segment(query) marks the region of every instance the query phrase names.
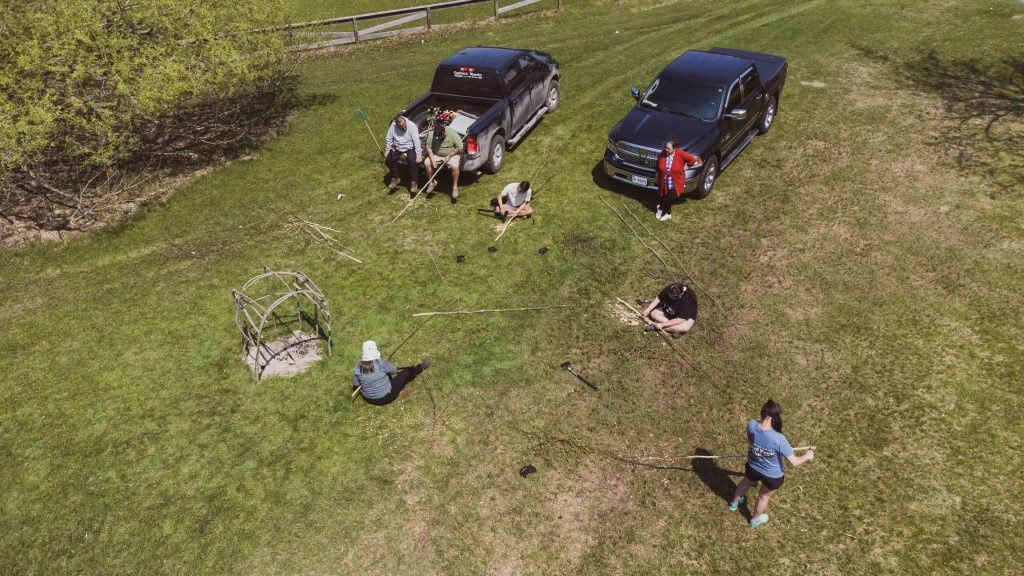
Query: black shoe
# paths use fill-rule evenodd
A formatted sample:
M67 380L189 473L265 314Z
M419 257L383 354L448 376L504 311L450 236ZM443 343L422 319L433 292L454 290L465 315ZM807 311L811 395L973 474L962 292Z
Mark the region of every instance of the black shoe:
M684 333L672 333L672 338L674 339L678 339L684 336Z
M649 323L644 327L644 331L646 332L657 331L658 329L655 323Z
M498 202L497 198L492 198L490 201L490 205L493 207L497 207L498 206Z
M431 366L432 362L430 358L429 357L425 357L420 364L419 367L421 371L425 370Z
M452 204L456 204L458 200L458 196L452 196L451 198L451 202Z
M636 304L637 304L641 306L645 306L653 301L652 299L642 300L644 299L637 299L635 300Z

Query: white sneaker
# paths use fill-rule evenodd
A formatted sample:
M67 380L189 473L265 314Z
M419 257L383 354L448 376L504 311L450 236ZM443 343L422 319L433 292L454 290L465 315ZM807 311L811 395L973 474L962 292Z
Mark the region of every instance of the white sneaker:
M671 214L663 214L663 215L658 218L658 219L662 221L666 221L671 220L672 216Z
M661 209L660 206L656 209L656 213L655 214L657 219L661 220L663 214Z

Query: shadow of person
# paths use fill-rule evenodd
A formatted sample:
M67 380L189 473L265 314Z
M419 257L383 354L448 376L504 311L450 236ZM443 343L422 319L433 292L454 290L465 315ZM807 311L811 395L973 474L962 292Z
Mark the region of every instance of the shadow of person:
M719 466L719 459L705 458L693 458L692 463L692 469L704 484L715 494L728 503L734 495L737 485L730 477L735 476L743 477L743 473L724 469ZM741 513L748 521L750 517L750 511L745 502L740 508ZM706 449L700 448L695 451L694 455L701 456L709 456L713 454Z
M639 202L652 212L654 212L660 200L657 192L653 190L627 185L619 182L609 177L605 170L603 161L598 161L591 172L593 183L600 188L622 196L630 198Z

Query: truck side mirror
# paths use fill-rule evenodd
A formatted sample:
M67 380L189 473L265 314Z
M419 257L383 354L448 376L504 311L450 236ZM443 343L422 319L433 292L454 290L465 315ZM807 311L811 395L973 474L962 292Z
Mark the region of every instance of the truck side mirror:
M725 117L737 120L745 120L748 113L746 109L739 108L735 108L728 113Z
M640 91L638 87L634 86L630 88L630 92L633 98L638 101L640 100Z

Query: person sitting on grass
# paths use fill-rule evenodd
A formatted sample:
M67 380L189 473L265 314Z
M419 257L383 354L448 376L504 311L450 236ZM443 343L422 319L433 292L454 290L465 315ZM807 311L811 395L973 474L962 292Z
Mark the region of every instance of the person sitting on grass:
M754 511L748 524L752 527L759 526L768 522L768 515L765 511L772 495L784 483L783 459L788 460L794 467L814 459L814 448L809 448L803 456L796 456L792 447L782 432L783 425L780 405L769 399L763 406L760 413L761 421L751 419L747 425L748 457L745 467L745 476L738 485L729 505L729 510L736 511L746 498L745 493L757 482L761 483Z
M688 287L682 284L671 284L663 289L651 302L642 314L652 322L645 326L645 331L651 331L660 330L671 334L674 338L678 338L689 331L693 326L697 317L698 309L696 296Z
M503 221L511 216L518 217L530 217L533 212L530 202L532 199L532 190L528 181L524 181L517 183L514 182L507 185L499 194L496 199L492 199L491 203L495 208L495 215Z
M363 343L363 350L360 362L356 364L352 382L353 389L361 388L361 395L366 402L376 405L386 405L408 392L411 381L432 364L429 357L424 359L419 365L406 367L399 369L382 357L378 350L376 342L371 340Z
M456 204L459 194L458 185L460 170L462 147L462 140L459 134L453 128L446 126L439 120L432 131L428 136L426 154L424 158L424 165L431 175L446 165L451 169L453 184L451 195L451 202ZM436 178L433 178L425 190L427 194L432 194L436 185Z

